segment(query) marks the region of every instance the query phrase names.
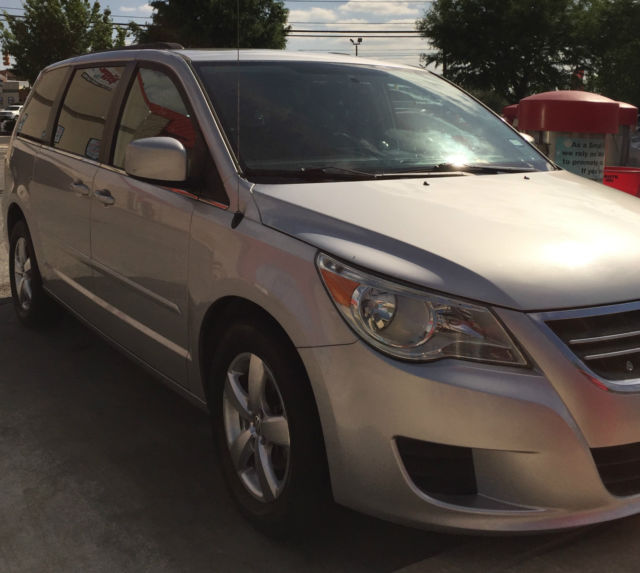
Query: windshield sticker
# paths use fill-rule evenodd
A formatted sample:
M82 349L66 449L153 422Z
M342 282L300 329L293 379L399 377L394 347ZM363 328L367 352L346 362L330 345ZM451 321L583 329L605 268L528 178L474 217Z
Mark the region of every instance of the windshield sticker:
M100 146L100 140L96 138L90 138L85 149L85 156L89 158L94 160L98 160L99 156Z
M91 68L84 71L81 76L82 78L91 83L106 90L111 91L113 85L117 83L120 78L119 74L115 70L115 68L100 67L102 68Z
M56 131L54 138L54 144L58 144L60 141L62 137L65 130L65 129L62 125L58 125Z
M22 131L23 127L23 126L29 115L28 113L23 113L18 123L17 128L17 133L19 133Z

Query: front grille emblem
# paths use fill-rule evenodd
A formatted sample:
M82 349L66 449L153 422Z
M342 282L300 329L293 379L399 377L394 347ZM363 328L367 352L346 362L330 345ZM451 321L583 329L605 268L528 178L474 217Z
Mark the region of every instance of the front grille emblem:
M631 372L633 371L635 367L633 363L633 362L629 361L626 361L625 367L627 372Z

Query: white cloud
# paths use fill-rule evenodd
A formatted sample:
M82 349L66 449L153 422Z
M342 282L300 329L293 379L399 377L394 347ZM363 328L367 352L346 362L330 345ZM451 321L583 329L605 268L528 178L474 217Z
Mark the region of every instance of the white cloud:
M348 24L338 24L338 26L345 26L348 28L353 28L355 23L356 24L367 24L369 20L362 18L355 18L351 17Z
M387 21L387 24L405 24L410 25L411 29L415 25L416 19L414 18L410 18L406 19L391 19Z
M302 51L339 52L351 53L354 49L347 38L320 38L290 37L287 43L287 50Z
M420 8L414 7L405 2L390 2L386 3L382 2L355 2L349 1L339 7L338 10L342 13L365 13L379 16L383 15L394 16L418 16L422 13Z
M314 7L307 10L290 10L288 18L288 22L333 22L337 20L339 16L332 10L318 7Z
M394 63L399 63L418 66L420 53L429 51L429 43L423 38L364 38L358 49L359 56L366 58L384 60ZM317 38L289 37L287 44L287 51L302 51L343 53L349 55L355 55L355 49L348 38Z
M120 6L119 10L126 13L141 12L145 14L149 14L153 11L153 7L149 4L144 4L136 7L134 6Z
M315 7L304 10L290 10L289 22L303 22L312 24L292 24L293 28L325 30L374 30L381 29L415 31L415 21L423 15L424 6L401 1L387 2L366 2L361 0L357 2L349 1L334 9ZM418 37L395 37L391 34L384 38L367 37L365 33L356 32L352 35L354 40L359 36L363 36L363 41L358 47L358 54L363 57L413 65L418 65L420 61L420 53L430 51L428 43L425 39ZM289 36L286 50L294 51L331 52L355 55L355 49L348 37L333 37L317 38L297 36Z

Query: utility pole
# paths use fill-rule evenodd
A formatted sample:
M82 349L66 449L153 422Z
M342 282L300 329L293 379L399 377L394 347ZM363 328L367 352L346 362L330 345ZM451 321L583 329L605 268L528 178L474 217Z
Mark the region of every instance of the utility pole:
M357 58L358 54L358 48L360 44L361 44L363 40L362 37L358 37L356 42L354 39L350 39L350 41L355 47L355 55Z

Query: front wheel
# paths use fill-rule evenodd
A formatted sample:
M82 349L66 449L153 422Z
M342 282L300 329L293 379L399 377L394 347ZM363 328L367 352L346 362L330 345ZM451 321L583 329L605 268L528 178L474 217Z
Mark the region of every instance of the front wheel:
M318 416L308 380L295 350L283 334L266 322L243 321L232 325L223 336L212 365L210 384L211 413L215 441L225 481L241 511L260 529L271 535L289 534L317 519L327 497L328 482L323 442Z

